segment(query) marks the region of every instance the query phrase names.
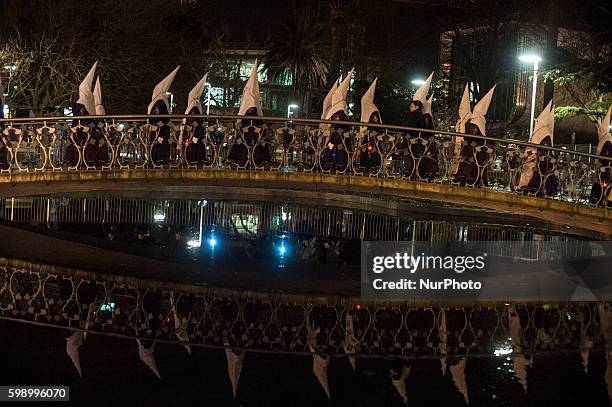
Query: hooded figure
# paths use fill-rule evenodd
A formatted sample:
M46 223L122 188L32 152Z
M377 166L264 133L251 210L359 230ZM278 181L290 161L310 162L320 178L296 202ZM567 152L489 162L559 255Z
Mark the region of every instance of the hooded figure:
M95 77L95 73L97 62L95 62L79 86L79 98L73 108L73 116L88 116L95 113L95 102L92 90ZM69 167L75 169L82 165L81 152L84 148L89 136L90 127L77 127L76 129L69 131L69 141L65 151L65 160ZM92 120L84 120L72 120L72 126L88 126Z
M469 95L469 88L467 83L466 83L458 111L458 119L454 129L458 133L465 133L465 126L471 114L471 109ZM456 173L461 159L461 152L463 145L464 138L459 136L455 136L454 153L454 159L451 168L451 173Z
M323 102L323 109L321 117L321 119L325 120L327 116L327 114L332 105L332 98L334 93L338 87L339 85L338 86L339 81L337 80L336 80L330 89Z
M479 187L488 186L487 177L487 170L489 158L489 152L485 140L466 137L462 143L459 164L453 182L463 186L467 185ZM464 133L480 136L486 136L486 121L485 117L491 102L495 87L494 85L476 105L471 113L469 113L461 120L465 125Z
M106 113L104 107L102 103L102 95L100 82L100 78L99 75L96 79L96 81L93 93L95 104L95 114L98 115L105 115Z
M599 159L597 165L597 180L592 186L590 201L591 205L603 206L610 198L612 171L611 164L612 160ZM606 157L612 157L612 135L610 131L610 124L612 109L612 105L602 120L598 128L598 132L599 140L597 148L597 154Z
M155 118L150 118L148 124L158 124L158 126L153 128L149 135L149 141L151 144L151 160L155 166L160 166L169 163L170 157L170 138L171 130L168 124L170 119L166 118L159 119ZM170 107L167 93L180 66L174 69L174 70L155 86L152 94L152 98L147 109L148 114L155 115L169 114Z
M104 123L98 119L93 119L93 124L89 141L84 148L84 157L85 165L89 168L95 167L98 168L108 164L110 160L109 148L104 137ZM102 95L99 75L96 79L93 95L94 103L95 115L105 115L105 110L102 104Z
M344 171L348 164L348 158L347 148L351 148L348 144L346 147L343 143L344 138L343 133L348 131L348 126L332 124L328 135L326 139L325 146L321 159L321 166L324 171ZM339 85L334 85L331 97L331 103L324 116L325 120L340 121L348 121L348 106L346 101L346 97L353 75L353 69L351 69Z
M376 131L374 128L371 135L367 127L362 125L361 132L363 139L361 143L360 160L360 164L364 169L364 173L377 173L380 167L381 161L381 156L377 148ZM374 96L376 87L377 79L375 79L361 100L361 122L366 123L371 123L382 124L380 113L374 102Z
M73 113L74 116L86 116L95 114L95 99L92 90L94 84L95 72L97 65L97 61L92 67L79 86L79 98L76 103ZM86 124L83 120L80 124Z
M187 117L184 121L185 125L180 137L178 145L181 147L184 141L186 145L185 150L185 159L189 165L195 165L204 161L205 157L205 148L204 144L205 130L203 119L196 119ZM201 102L201 97L206 86L207 74L205 74L189 93L187 106L185 114L190 115L197 115L202 114L203 110Z
M433 181L438 170L437 157L437 147L433 133L416 131L409 131L409 146L406 156L406 161L404 170L407 177L416 180L422 180ZM409 106L407 127L426 129L433 129L433 123L431 115L431 103L433 96L428 99L428 95L433 76L433 71L427 79L416 91Z
M554 173L555 169L555 160L550 150L527 147L519 181L518 187L522 192L540 196L544 194L550 196L556 193L558 186L558 180ZM534 131L529 140L530 143L546 146L553 146L554 122L554 106L551 101L540 114L536 120Z

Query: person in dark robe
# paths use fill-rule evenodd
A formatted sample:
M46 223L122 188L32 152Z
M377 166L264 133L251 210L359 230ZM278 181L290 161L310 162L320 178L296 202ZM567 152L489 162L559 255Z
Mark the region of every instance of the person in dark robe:
M558 179L555 173L557 160L554 156L552 151L547 149L528 147L525 153L525 159L521 169L521 175L518 187L522 193L539 196L553 196L558 191ZM552 147L553 143L554 121L554 107L551 101L547 107L542 111L536 120L535 130L529 139L530 143L537 144L544 146Z
M252 165L259 168L269 162L271 158L270 147L267 141L267 130L262 120L256 119L242 119L238 121L234 143L230 148L228 155L229 161L234 163L240 167L247 167L251 162L251 154L252 156ZM260 100L258 77L258 64L256 59L244 89L238 114L240 116L261 116L262 112Z
M596 180L592 186L589 201L592 205L599 206L606 206L610 207L610 202L612 187L611 183L612 179L612 135L610 132L610 123L612 108L611 106L601 122L598 129L599 142L597 148L597 154L604 157L610 157L610 159L598 159L596 167Z
M70 167L76 167L79 165L81 150L85 151L85 145L89 138L92 127L92 120L88 119L72 120L72 127L78 127L74 134L69 129L67 144L64 157L66 164ZM79 98L72 110L73 116L88 116L95 113L95 101L92 89L97 63L96 61L84 79L79 86Z
M365 174L375 174L379 172L382 160L377 141L377 128L362 125L360 133L362 138L359 156L359 162ZM374 97L377 81L377 77L372 83L369 88L361 99L361 122L365 123L382 124L379 110L374 103Z
M149 118L148 123L157 127L149 130L148 140L150 147L151 161L153 165L158 166L168 165L170 158L170 146L171 128L169 125L169 118ZM149 115L162 115L169 114L169 104L167 94L180 65L154 87L152 98L147 110Z
M321 170L335 172L337 171L342 172L346 170L349 160L349 150L351 146L346 144L345 139L345 134L350 128L344 124L331 124L329 127L329 132L326 138L323 152L321 158ZM334 87L332 94L331 104L325 116L326 120L337 121L348 121L348 107L346 101L346 97L353 74L353 69L347 75L340 85Z
M458 167L454 177L453 182L465 187L465 185L479 187L488 186L487 174L489 163L489 148L486 144L486 140L484 139L466 136L468 135L486 136L486 120L485 116L488 110L495 89L494 85L476 105L473 111L466 117L465 130L466 137L462 142Z
M432 180L437 172L437 160L436 147L433 133L414 130L407 132L409 147L405 155L404 175L407 177L414 180ZM409 110L407 118L406 126L421 129L433 129L433 122L431 119L431 112L430 101L427 97L433 77L433 71L425 82L417 89L409 106Z
M184 145L185 157L186 162L190 165L204 164L206 157L206 148L205 144L206 130L204 126L204 120L201 118L195 118L187 117L184 121L185 127L184 132L189 137L185 140L179 139L179 149ZM198 115L202 114L202 107L200 99L206 84L207 75L206 73L190 92L188 98L188 105L186 111L186 115Z

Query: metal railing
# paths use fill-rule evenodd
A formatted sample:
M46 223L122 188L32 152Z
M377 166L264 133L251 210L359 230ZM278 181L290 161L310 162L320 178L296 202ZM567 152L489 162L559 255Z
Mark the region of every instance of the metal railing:
M356 176L390 178L458 185L470 188L485 188L608 208L610 199L612 170L610 158L561 148L536 145L521 141L399 126L307 119L290 120L277 117L264 117L185 115L118 115L8 119L0 120L3 127L0 143L0 175L27 172L86 171L108 171L138 169L189 169L310 172Z

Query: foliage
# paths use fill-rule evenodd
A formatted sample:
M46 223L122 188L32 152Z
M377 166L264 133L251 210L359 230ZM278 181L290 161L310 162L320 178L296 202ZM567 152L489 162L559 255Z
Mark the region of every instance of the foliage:
M324 46L324 31L325 27L319 20L314 2L307 2L302 7L294 8L292 13L286 22L282 24L281 29L272 39L267 46L268 52L264 60L264 65L269 75L276 79L280 78L287 72L291 73L294 89L298 95L300 103L306 113L310 112L309 96L313 89L324 84L327 78L329 61Z

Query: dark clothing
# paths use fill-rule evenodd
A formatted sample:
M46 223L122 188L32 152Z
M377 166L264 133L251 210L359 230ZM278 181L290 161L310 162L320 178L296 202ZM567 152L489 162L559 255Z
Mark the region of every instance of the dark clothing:
M437 147L433 133L416 131L408 131L409 141L408 139L409 147L406 152L405 158L404 175L411 179L432 181L438 171L437 156ZM429 114L423 116L421 108L420 108L408 114L407 126L423 129L433 129L433 123Z
M461 151L461 160L454 178L453 182L463 185L478 186L476 187L488 186L487 173L489 156L485 144L485 140L472 138L467 135L464 139ZM465 126L465 134L481 135L479 128L475 124L468 122Z
M608 200L610 196L612 188L611 182L612 180L612 143L608 141L603 145L599 155L611 158L610 160L599 160L600 165L597 174L597 179L592 186L590 197L590 203L593 205L604 206Z
M556 160L552 153L552 151L544 149L538 149L536 155L537 164L531 179L529 181L523 190L523 192L538 196L552 196L557 193L558 187L558 179L555 174L556 164ZM552 146L552 141L549 135L540 142L540 145L548 146Z

